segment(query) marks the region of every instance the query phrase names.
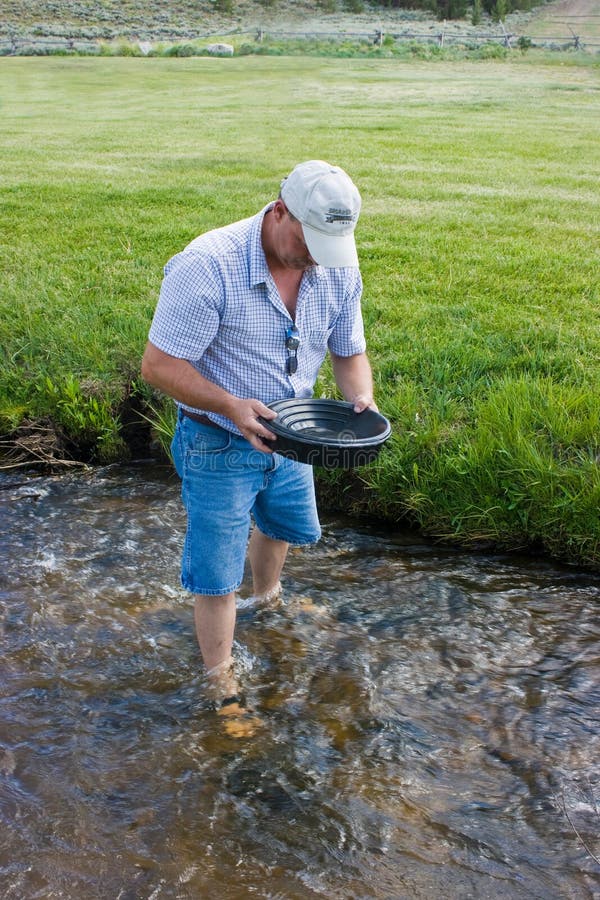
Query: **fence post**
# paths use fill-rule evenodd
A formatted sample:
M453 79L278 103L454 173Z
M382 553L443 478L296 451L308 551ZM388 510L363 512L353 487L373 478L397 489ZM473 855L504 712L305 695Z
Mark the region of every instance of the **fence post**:
M263 41L264 34L263 29L259 27L256 34L256 39L255 37L256 42L262 43Z
M573 37L574 45L574 49L578 50L581 49L581 44L579 35L576 35L571 26L569 24L568 26L569 30L570 30Z
M504 46L509 49L511 49L511 41L512 35L507 33L503 21L500 22L504 37Z
M376 34L374 43L378 46L380 47L382 46L383 38L383 33L381 30L377 30L375 34Z
M442 30L438 38L439 44L439 45L442 49L444 45L445 31L446 20L443 20Z

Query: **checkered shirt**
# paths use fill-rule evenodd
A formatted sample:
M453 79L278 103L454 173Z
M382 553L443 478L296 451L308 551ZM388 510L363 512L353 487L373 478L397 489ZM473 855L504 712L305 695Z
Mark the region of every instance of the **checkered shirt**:
M283 303L270 273L261 243L261 228L265 213L273 207L272 202L255 216L201 235L167 263L159 299L149 334L151 343L171 356L189 361L204 377L240 399L256 398L265 403L284 398L312 396L314 384L328 348L337 356L350 356L365 351L365 343L360 303L362 283L358 268L326 268L314 266L304 272L298 296L295 323ZM286 331L291 324L296 325L300 341L297 353L298 365L295 375L286 374ZM198 413L205 413L216 423L233 431L238 431L230 419L212 412L184 407Z

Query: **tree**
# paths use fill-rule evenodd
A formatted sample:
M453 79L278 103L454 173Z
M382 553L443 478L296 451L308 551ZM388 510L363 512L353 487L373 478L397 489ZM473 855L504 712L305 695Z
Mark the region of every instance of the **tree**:
M508 12L508 4L507 0L496 0L495 6L492 11L492 16L495 22L501 22L505 19Z
M472 9L471 18L471 24L475 26L481 24L483 9L481 0L474 0Z
M451 19L456 19L464 17L466 13L466 0L437 0L436 5L436 11L437 15L440 20Z

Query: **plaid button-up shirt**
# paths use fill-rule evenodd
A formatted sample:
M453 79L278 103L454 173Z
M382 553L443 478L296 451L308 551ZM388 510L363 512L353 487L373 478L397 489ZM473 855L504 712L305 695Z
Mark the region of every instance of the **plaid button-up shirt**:
M360 304L362 282L358 268L334 268L312 267L304 272L300 286L294 323L280 297L268 267L261 240L261 228L265 213L272 207L272 202L255 216L201 235L167 263L159 299L149 335L150 341L166 354L189 361L204 377L241 399L256 398L265 403L289 397L310 397L320 368L328 348L337 356L350 356L365 351L365 342ZM300 341L297 353L298 365L295 374L286 373L286 331L293 323L297 328ZM218 424L233 431L238 431L230 420L213 412L194 408L196 413L205 413Z

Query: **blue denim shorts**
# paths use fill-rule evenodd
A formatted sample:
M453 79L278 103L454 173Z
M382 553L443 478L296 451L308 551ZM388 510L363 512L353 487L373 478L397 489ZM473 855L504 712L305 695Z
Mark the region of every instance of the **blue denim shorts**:
M171 449L176 470L182 480L182 499L187 515L187 527L182 557L181 581L184 588L196 594L225 595L237 589L242 583L251 518L267 537L303 546L318 541L321 534L316 505L312 467L280 456L257 451L241 436L218 427L196 422L180 413Z

